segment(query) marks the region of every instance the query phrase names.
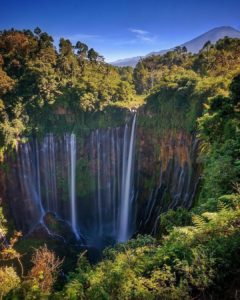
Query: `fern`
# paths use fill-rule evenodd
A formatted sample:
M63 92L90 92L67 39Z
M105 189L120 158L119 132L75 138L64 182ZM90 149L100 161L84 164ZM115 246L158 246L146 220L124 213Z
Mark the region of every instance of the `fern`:
M218 212L223 211L229 211L230 209L230 208L229 204L226 203L220 200L219 202L218 200L217 209Z
M178 227L178 232L182 233L190 237L193 237L194 235L194 227L192 226L185 226L183 227Z
M192 217L192 221L194 225L197 229L201 230L205 227L206 223L206 221L203 216L199 215L195 215Z
M216 219L218 215L216 212L205 212L201 215L209 221L211 221L216 220Z

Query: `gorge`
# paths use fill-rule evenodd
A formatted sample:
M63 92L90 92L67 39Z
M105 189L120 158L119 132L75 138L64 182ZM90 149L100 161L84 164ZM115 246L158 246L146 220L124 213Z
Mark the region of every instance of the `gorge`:
M80 244L100 248L119 242L125 242L138 232L155 233L159 214L171 208L175 209L180 206L188 208L192 206L199 178L196 166L197 140L190 135L180 132L160 138L158 142L159 150L159 158L151 157L152 151L148 147L153 147L151 137L154 133L148 135L141 130L137 123L137 113L133 113L123 126L104 129L95 129L82 138L74 133L64 133L59 136L49 133L41 139L31 138L28 142L19 144L14 158L11 158L11 170L7 176L5 198L9 199L12 213L17 229L28 235L42 227L46 232L56 238L67 239L44 224L48 214L70 227L75 238ZM88 189L84 191L81 182L82 178L87 178ZM154 176L157 180L148 186L146 182ZM157 169L152 169L157 160Z

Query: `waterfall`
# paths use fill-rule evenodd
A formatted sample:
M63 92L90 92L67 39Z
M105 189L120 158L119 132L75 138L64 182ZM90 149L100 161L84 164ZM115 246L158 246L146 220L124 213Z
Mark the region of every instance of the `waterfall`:
M196 138L181 132L168 136L160 138L158 146L160 152L157 160L154 154L156 139L151 140L143 131L139 130L138 165L138 179L135 181L135 151L136 113L124 126L109 128L101 128L93 130L84 136L78 137L72 133L66 133L62 135L47 134L41 139L32 138L27 143L20 143L16 152L16 158L9 159L11 166L10 171L7 175L6 194L8 198L17 229L26 234L44 227L49 234L55 235L59 233L68 234L70 229L69 239L75 238L86 244L97 248L101 248L119 242L125 242L133 235L136 229L143 233L155 232L157 228L160 214L170 209L175 209L180 206L189 208L192 204L199 181L199 171L197 165L197 154L198 142ZM154 176L151 186L145 185L150 176Z
M99 230L99 234L102 234L102 212L101 195L101 181L100 174L101 176L100 161L100 143L99 136L99 132L97 129L96 133L97 143L97 208L98 214L97 212L98 218Z
M71 223L72 229L77 239L79 239L80 238L78 233L77 226L77 218L76 199L76 138L75 134L71 134L70 137L70 184L70 197L71 217Z
M46 210L49 211L57 213L58 209L57 197L56 174L56 150L55 139L53 134L49 134L44 137L42 144L40 144L40 157L41 161L40 162L42 165L41 173L43 180L43 188L44 192L43 196L45 204ZM36 151L39 152L38 147L37 147Z
M121 197L120 216L119 232L118 241L124 242L128 239L130 234L129 227L130 222L131 204L133 200L134 193L133 186L133 162L134 158L133 155L134 143L135 131L136 115L135 113L132 124L131 129L130 139L128 152L126 154L126 147L127 143L126 136L127 138L128 125L125 126L124 137L123 166L122 181Z
M200 170L197 160L198 146L199 142L196 137L181 130L172 133L165 133L159 140L158 146L160 150L157 159L150 153L149 149L155 149L156 139L148 140L147 147L145 147L146 143L142 143L143 147L140 146L139 152L144 158L148 157L148 169L151 172L144 174L140 174L139 187L139 195L138 200L141 206L139 210L141 212L137 217L137 225L140 232L155 234L158 229L160 215L165 212L171 209L175 210L179 207L190 208L193 202L199 182ZM141 185L151 176L155 182L149 187L141 189ZM138 169L142 171L145 167L145 161L139 159ZM154 174L159 176L154 179ZM147 198L147 193L150 196Z
M135 135L136 115L134 115L131 123L119 128L111 128L104 130L97 129L91 133L91 148L96 150L90 152L90 159L96 183L95 190L92 201L95 205L95 219L91 225L96 231L92 233L93 238L108 239L120 242L126 241L132 234L134 230L134 214L135 210L134 201L134 147Z
M77 240L84 236L87 244L102 248L108 244L125 241L133 235L135 221L134 186L134 152L136 117L135 114L129 123L122 127L103 129L96 129L83 139L83 143L79 144L75 134L69 133L59 136L49 133L41 140L34 139L19 146L17 153L18 163L17 172L21 189L20 199L23 203L23 209L26 213L27 222L23 220L19 223L24 224L24 232L31 232L37 224L42 224L48 230L44 222L51 222L52 218L56 218L70 227ZM45 219L46 213L50 213L49 218Z
M42 204L40 190L39 163L38 156L38 152L34 152L34 147L32 148L29 143L24 143L19 146L17 154L19 173L20 191L23 197L23 201L22 205L26 211L28 215L28 219L25 221L30 228L34 228L38 224L42 222L45 212ZM35 146L37 147L37 143Z

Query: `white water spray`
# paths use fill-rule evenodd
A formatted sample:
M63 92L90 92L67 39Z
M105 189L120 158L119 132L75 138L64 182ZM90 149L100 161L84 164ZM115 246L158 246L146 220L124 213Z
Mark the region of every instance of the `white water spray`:
M76 138L75 134L71 134L70 137L70 195L71 215L71 223L72 229L77 239L80 239L77 228L77 224L76 199Z
M120 216L118 242L124 242L128 239L130 234L129 230L131 210L132 199L134 194L132 189L133 185L133 162L134 158L133 154L134 144L135 131L136 117L135 113L133 120L131 128L130 140L129 143L128 152L126 151L127 139L127 132L128 128L127 125L125 126L124 139L123 162L122 182L121 195ZM127 160L126 158L127 155Z

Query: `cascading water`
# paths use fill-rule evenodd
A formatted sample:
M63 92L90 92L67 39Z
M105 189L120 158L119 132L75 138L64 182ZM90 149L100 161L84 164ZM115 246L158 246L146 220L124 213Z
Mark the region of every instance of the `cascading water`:
M27 143L19 144L15 159L9 159L11 167L7 176L6 194L17 229L23 231L24 234L41 229L41 224L49 232L56 236L64 231L64 236L71 240L76 239L83 244L99 248L118 242L124 242L130 238L136 230L142 233L156 233L158 226L160 213L179 207L191 208L199 181L200 173L198 167L197 156L198 142L195 137L181 131L152 139L147 129L138 127L138 144L137 171L135 165L136 114L129 123L122 127L94 130L88 135L79 139L74 134L66 133L61 136L56 136L50 133L41 140L33 139ZM133 176L137 172L137 181ZM60 225L61 230L55 229Z
M76 138L75 134L71 134L69 139L68 137L68 139L69 143L67 147L70 148L70 166L69 171L70 175L69 176L70 196L70 203L71 219L71 223L72 229L77 239L79 240L80 238L77 227L77 217L76 198Z
M100 247L117 241L123 242L130 238L135 229L134 172L134 152L136 117L135 114L130 123L118 128L99 129L92 131L83 144L78 143L76 135L67 133L62 136L58 137L50 133L45 136L42 141L33 140L20 146L17 152L18 162L17 173L22 192L20 197L25 200L23 209L28 209L31 221L25 226L18 225L25 233L31 231L35 225L40 223L45 226L44 222L46 213L51 212L56 218L69 224L77 240L84 236L86 244ZM89 177L86 188L82 187L83 182L88 173ZM83 170L78 168L83 164L85 166ZM89 193L84 193L87 187Z
M91 146L92 150L90 156L90 160L92 167L95 180L95 193L92 200L95 204L95 213L96 221L91 225L96 228L92 235L95 240L96 236L119 242L124 242L134 233L134 212L135 208L134 199L134 150L136 115L134 115L131 124L126 124L124 128L113 128L105 130L97 130L92 132L91 137Z
M126 143L127 145L126 138L127 134L125 134L128 130L127 123L125 127L124 138L124 149L123 156L124 154L123 164L122 183L121 196L120 219L119 230L118 241L125 242L130 237L129 222L131 206L134 197L133 178L134 169L133 167L134 155L133 155L135 131L136 115L135 113L133 120L131 128L131 133L130 137L129 148L126 152Z
M44 199L44 203L47 211L49 211L57 213L58 211L57 191L56 180L56 146L55 139L53 134L49 134L44 137L42 144L41 142L38 150L37 146L36 150L39 154L40 172L39 172L42 179L42 183L43 193L42 198Z
M137 226L142 233L148 233L155 234L158 230L160 215L170 209L176 210L178 207L191 208L196 192L197 187L199 182L200 174L199 166L197 161L198 145L198 139L193 135L189 134L180 129L179 131L166 133L159 137L157 147L156 144L156 139L148 138L144 135L144 141L140 147L139 152L144 159L139 159L138 169L143 170L140 174L138 183L139 191L138 203L142 205L138 210L139 214L137 218ZM150 177L152 181L151 186L142 188L144 184ZM156 158L153 149L156 149L158 154ZM146 158L148 158L147 169L145 168Z
M39 223L41 223L45 212L42 204L40 190L39 164L38 156L38 152L33 150L37 149L37 143L35 144L35 148L31 148L30 144L26 143L20 145L18 151L19 155L17 156L18 160L19 169L20 185L21 192L23 196L23 205L28 213L28 220L23 220L23 223L27 222L27 224L24 224L23 228L26 226L32 229Z

